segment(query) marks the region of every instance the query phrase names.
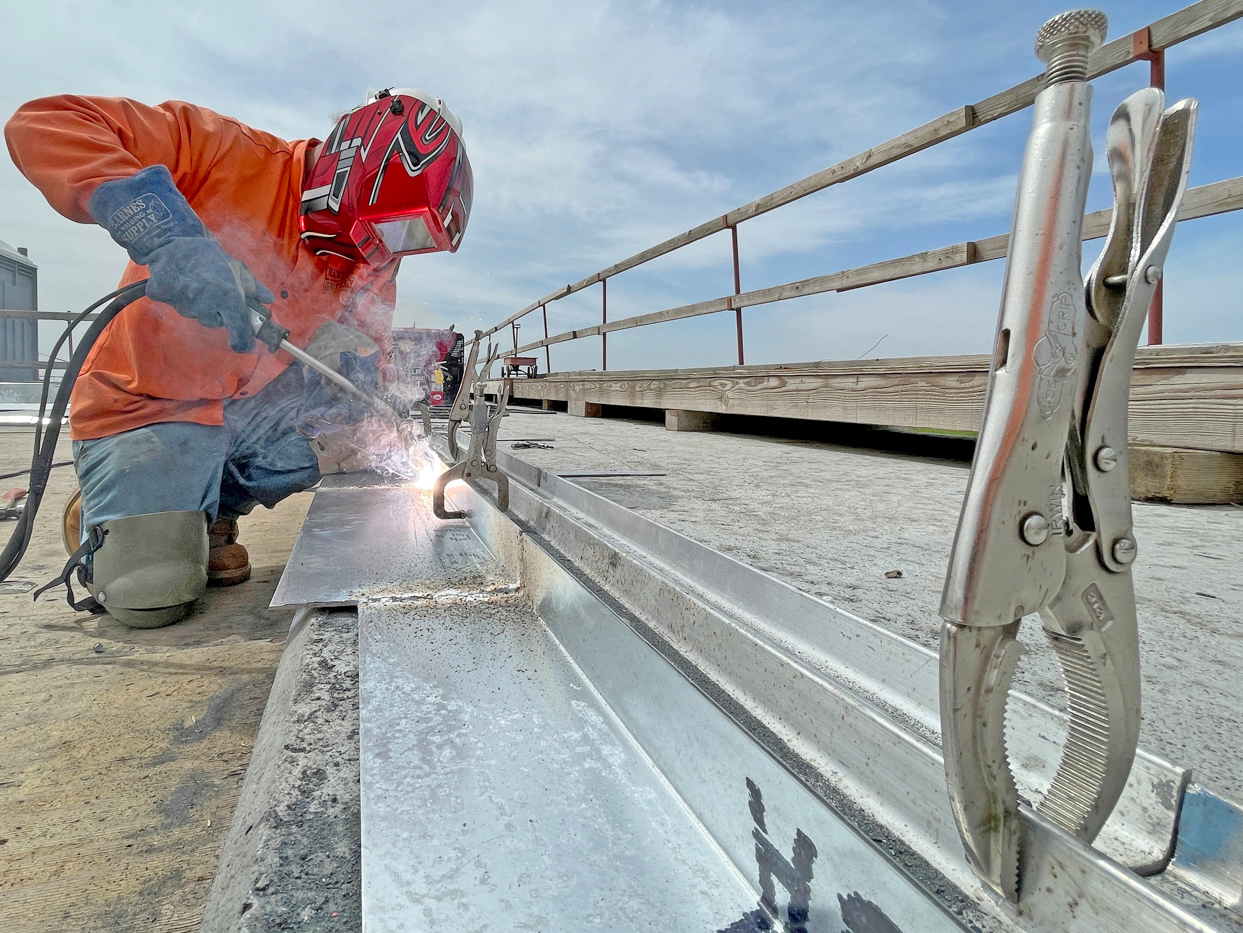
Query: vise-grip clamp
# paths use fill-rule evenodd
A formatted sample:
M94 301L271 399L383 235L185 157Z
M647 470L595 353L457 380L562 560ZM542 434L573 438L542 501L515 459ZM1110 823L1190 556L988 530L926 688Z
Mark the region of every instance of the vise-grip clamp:
M1007 898L1018 901L1023 834L1018 795L1004 742L1006 698L1022 647L1016 639L1021 618L1037 611L1060 662L1069 696L1069 732L1060 765L1037 810L1042 816L1090 844L1122 794L1135 754L1140 724L1139 652L1131 565L1136 556L1127 465L1127 407L1137 343L1168 251L1186 184L1197 104L1187 99L1164 111L1164 94L1150 87L1131 95L1115 111L1105 139L1114 192L1113 218L1103 252L1084 281L1080 271L1083 212L1090 171L1088 56L1105 39L1105 14L1081 9L1052 18L1037 34L1036 53L1048 64L1020 177L1003 299L982 424L947 576L941 609L940 694L943 746L951 803L969 862L982 880Z
M466 518L466 512L445 508L445 490L449 482L459 480L488 479L497 486L497 505L503 511L507 510L509 502L509 478L496 464L496 442L502 418L505 417L511 382L504 379L495 410L490 412L485 396L485 385L499 350L491 350L477 374L474 369L482 334L477 331L463 374L463 381L449 415L448 442L450 456L458 460L460 452L456 439L457 427L468 413L471 432L465 457L437 478L432 491L434 515L442 519Z
M456 461L460 458L460 451L456 437L459 425L471 415L471 398L477 381L476 364L482 340L482 331L476 330L463 370L458 392L448 414L447 439L450 457ZM488 362L485 366L485 372L490 372L491 366L494 356L490 349L488 356Z

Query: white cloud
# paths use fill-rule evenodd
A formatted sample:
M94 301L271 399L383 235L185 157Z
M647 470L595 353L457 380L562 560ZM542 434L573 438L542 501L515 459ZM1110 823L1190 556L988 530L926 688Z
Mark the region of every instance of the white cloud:
M401 274L398 321L456 323L463 330L502 318L554 289L967 102L982 99L1037 71L1030 40L1042 20L1061 8L1050 0L1022 5L959 2L877 3L609 2L605 0L389 4L366 12L329 0L186 3L125 2L81 4L54 0L6 11L6 54L0 61L0 117L34 96L65 91L195 101L291 139L329 131L331 115L357 102L367 86L414 85L441 94L463 118L477 183L476 207L460 253L408 260ZM740 229L744 288L754 288L1005 231L1029 117L1021 114L746 224ZM878 335L862 323L890 315L902 336L884 340L885 354L964 351L977 347L978 321L958 325L955 308L997 305L992 272L977 280L954 273L822 299L824 309L858 309L843 323L832 312L772 311L773 327L756 331L756 350L775 360L866 348ZM79 307L112 287L123 263L119 250L98 229L76 226L55 215L6 160L0 159L0 238L29 248L41 268L42 304L55 310ZM610 292L611 318L718 296L731 290L727 237L720 236L618 279ZM731 360L732 326L719 317L617 336L617 364L676 365L681 348L699 364ZM1124 5L1107 3L1118 35L1169 11L1152 0ZM1138 78L1134 68L1099 82L1097 111L1102 120ZM597 296L549 310L552 332L594 319ZM1196 155L1216 178L1240 174L1225 143ZM598 340L589 351L554 347L554 362L598 355ZM905 316L903 301L940 313ZM1204 50L1236 39L1195 40ZM523 340L541 326L532 318Z

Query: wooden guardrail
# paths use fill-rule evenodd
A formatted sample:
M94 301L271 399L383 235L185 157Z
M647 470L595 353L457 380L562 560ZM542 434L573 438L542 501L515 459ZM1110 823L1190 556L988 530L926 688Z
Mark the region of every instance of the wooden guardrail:
M732 310L738 315L739 363L743 362L741 309L814 293L858 288L1002 257L1009 242L1005 234L745 293L740 288L737 229L740 223L929 148L1031 106L1040 87L1040 75L974 104L967 105L649 248L577 282L560 287L482 333L489 337L539 309L544 317L544 338L517 347L515 330L515 352L524 352L571 340L690 317ZM735 294L611 322L607 321L607 279L724 230L732 232ZM1202 0L1103 46L1089 60L1090 79L1138 61L1152 61L1155 79L1163 80L1164 50L1243 17L1243 0ZM551 303L599 283L602 287L602 324L549 336L546 309ZM1184 220L1243 208L1243 179L1236 178L1190 190L1181 216ZM1109 211L1089 215L1084 239L1102 236L1107 231ZM603 363L607 370L607 343Z
M881 262L765 288L565 332L518 347L516 353L572 340L648 325L759 305L820 293L845 291L1006 257L1010 234L1002 234L977 241L968 241ZM1243 209L1243 176L1188 190L1179 218L1184 220ZM1112 210L1104 210L1086 214L1083 229L1084 241L1104 237L1108 232Z

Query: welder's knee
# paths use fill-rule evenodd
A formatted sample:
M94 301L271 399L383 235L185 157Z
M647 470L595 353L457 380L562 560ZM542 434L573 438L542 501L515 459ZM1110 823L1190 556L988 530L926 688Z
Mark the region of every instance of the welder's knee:
M201 511L168 511L121 518L104 522L97 526L103 536L100 545L92 554L85 582L94 599L118 621L132 628L156 628L171 624L185 617L206 588L209 544L206 515Z

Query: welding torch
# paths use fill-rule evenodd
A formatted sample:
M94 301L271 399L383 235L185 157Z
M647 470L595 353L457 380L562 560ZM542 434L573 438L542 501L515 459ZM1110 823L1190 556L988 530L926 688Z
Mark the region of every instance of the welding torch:
M313 369L323 377L353 396L368 403L373 407L387 414L394 413L403 418L409 417L409 410L360 388L325 363L292 344L288 339L290 331L274 320L269 310L256 300L248 298L247 305L251 313L251 321L257 339L264 344L274 353L283 350L299 362Z

